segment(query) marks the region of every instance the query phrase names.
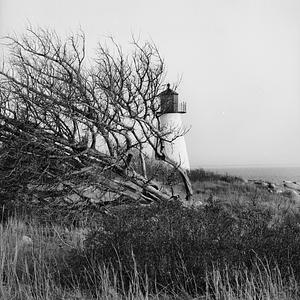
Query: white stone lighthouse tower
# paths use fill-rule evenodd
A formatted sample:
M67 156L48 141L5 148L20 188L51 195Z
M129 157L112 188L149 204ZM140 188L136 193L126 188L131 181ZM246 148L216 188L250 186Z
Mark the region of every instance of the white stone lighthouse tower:
M167 137L171 140L172 136L176 136L176 134L182 130L183 126L181 118L182 114L186 113L186 102L179 102L178 98L178 94L170 88L170 84L168 84L166 90L159 94L160 102L160 114L159 118L160 124L160 129L164 132L170 132ZM162 142L161 146L164 150L164 153L166 156L174 161L183 168L190 171L190 165L184 136L178 136L174 141L166 142Z

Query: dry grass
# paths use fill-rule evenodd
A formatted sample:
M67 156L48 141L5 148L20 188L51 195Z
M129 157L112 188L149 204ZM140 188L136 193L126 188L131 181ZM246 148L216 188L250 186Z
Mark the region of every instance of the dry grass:
M34 223L28 224L15 219L10 219L8 223L0 226L0 261L1 265L0 282L0 298L4 300L9 299L39 299L43 300L52 299L151 299L230 299L237 299L298 299L298 285L292 274L287 282L283 281L279 269L270 270L266 264L262 264L256 267L252 273L246 270L226 270L220 271L217 267L206 277L207 287L205 292L201 291L197 297L191 297L184 290L178 295L160 292L151 295L147 290L147 276L136 273L128 290L124 291L117 290L117 278L109 268L94 266L94 274L86 274L92 279L91 283L98 286L93 295L89 294L89 290L83 290L76 281L73 275L74 280L65 285L60 282L59 277L61 272L66 272L64 265L66 256L74 249L80 249L82 245L82 236L76 229L68 230L58 227L41 227ZM33 241L27 240L24 236L29 237Z
M90 299L133 299L148 300L178 299L237 300L241 299L250 300L254 299L295 300L300 298L300 293L297 281L292 270L289 275L283 275L278 267L270 267L267 261L261 261L257 260L255 264L249 267L234 269L230 265L226 268L216 265L206 274L205 283L205 288L200 290L195 286L193 297L184 289L174 292L161 287L155 291L149 288L150 283L146 271L142 274L137 271L136 262L133 256L134 275L127 286L123 287L118 270L109 265L103 266L86 256L91 265L82 274L81 260L77 261L76 253L86 254L85 238L89 230L87 225L82 228L67 228L57 225L42 225L34 220L24 220L11 217L6 224L0 224L0 299L11 299L24 300L31 299L42 300L75 299L79 300ZM194 182L195 197L207 206L216 207L256 207L272 209L273 218L270 223L271 227L279 226L287 215L297 215L299 210L298 204L285 197L270 194L238 180L213 180L210 173L209 181L205 179ZM196 286L197 274L194 274ZM78 268L69 267L77 264ZM76 261L70 265L69 261ZM185 277L190 281L192 277ZM192 255L202 255L196 253Z

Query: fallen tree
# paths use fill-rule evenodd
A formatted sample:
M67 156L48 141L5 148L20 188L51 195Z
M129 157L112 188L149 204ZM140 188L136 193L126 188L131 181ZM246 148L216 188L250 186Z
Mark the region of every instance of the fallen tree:
M155 157L178 170L182 177L185 188L187 201L192 195L192 190L186 171L167 157L159 147L157 141L171 142L183 134L182 128L170 128L159 131L159 95L162 90L165 73L165 64L154 44L147 43L141 44L133 40L133 52L129 55L125 55L120 46L111 40L112 47L105 47L99 44L96 57L93 61L86 62L85 37L83 33L72 36L63 41L55 32L41 29L35 30L28 28L26 35L7 37L7 45L10 51L9 59L0 71L0 148L1 193L7 197L10 193L43 194L42 199L52 199L58 196L68 202L68 195L72 195L71 202L90 203L91 188L97 192L97 205L104 206L129 200L137 202L167 201L173 196L167 190L163 190L155 178L147 176L145 157L146 150L155 153ZM140 159L140 168L135 168L131 162Z

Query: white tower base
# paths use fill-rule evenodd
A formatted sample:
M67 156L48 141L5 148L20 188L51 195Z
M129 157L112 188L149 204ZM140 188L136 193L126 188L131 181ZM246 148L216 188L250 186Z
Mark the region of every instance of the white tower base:
M163 146L164 148L164 154L170 159L177 163L181 167L187 170L190 170L190 165L187 150L186 144L184 136L180 136L172 142L164 142ZM171 131L170 135L168 136L169 140L181 131L183 127L180 113L167 113L160 116L160 126L162 130L167 132Z

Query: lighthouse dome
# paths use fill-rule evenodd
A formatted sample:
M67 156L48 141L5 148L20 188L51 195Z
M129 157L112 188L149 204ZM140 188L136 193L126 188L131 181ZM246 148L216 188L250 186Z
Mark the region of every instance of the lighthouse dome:
M173 90L170 88L170 84L167 84L167 89L162 92L159 94L160 102L160 110L161 114L174 113L185 113L186 111L186 103L184 102L179 102L178 97L178 93Z

